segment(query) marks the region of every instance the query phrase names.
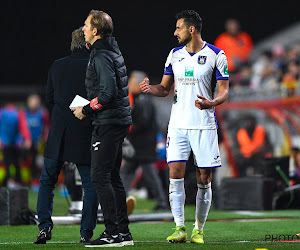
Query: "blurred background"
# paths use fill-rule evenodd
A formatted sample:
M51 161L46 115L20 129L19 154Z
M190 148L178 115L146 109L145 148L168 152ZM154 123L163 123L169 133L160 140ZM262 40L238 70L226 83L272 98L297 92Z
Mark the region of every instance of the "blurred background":
M227 209L264 209L299 208L300 164L300 86L300 21L298 9L290 7L294 1L280 1L277 5L272 1L215 1L213 5L210 1L184 3L177 1L116 1L112 4L108 1L30 1L2 0L0 4L0 16L2 25L0 83L0 138L1 142L0 165L0 185L10 187L27 186L33 194L38 191L40 172L43 166L43 149L50 123L50 117L45 101L45 90L48 71L54 60L67 56L70 52L71 32L82 25L91 9L98 9L109 13L113 19L115 28L114 34L123 54L131 80L136 81L141 74L149 75L151 84L158 84L163 73L165 61L170 50L178 45L173 33L175 28L175 14L183 9L195 9L203 19L202 39L224 50L229 59L230 93L227 102L215 109L219 127L219 140L222 159L222 167L214 171L213 189L220 191L214 193L214 208ZM165 141L169 117L173 98L171 93L167 98L152 97L155 124L156 158L152 161L165 197L158 197L157 192L152 190L143 178L143 168L137 168L128 187L128 193L138 197L155 199L154 209L161 210L167 209L168 170L165 160ZM189 163L186 176L187 202L194 203L195 185L193 164ZM62 174L58 183L61 196L70 196L68 189L64 188L64 177ZM248 192L249 196L245 199L235 190ZM10 123L13 116L16 122L14 126ZM14 136L14 141L10 140L9 135ZM66 168L67 173L75 169ZM7 165L11 174L7 174ZM131 73L138 71L138 76ZM231 202L227 201L230 194ZM134 97L139 94L131 93Z

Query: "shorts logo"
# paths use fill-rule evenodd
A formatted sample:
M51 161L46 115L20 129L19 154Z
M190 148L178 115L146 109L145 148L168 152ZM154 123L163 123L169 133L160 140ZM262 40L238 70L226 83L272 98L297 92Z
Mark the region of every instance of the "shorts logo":
M214 156L214 161L210 163L212 164L210 165L213 165L221 163L221 159L219 155L215 157Z
M198 59L198 64L202 65L206 63L207 56L199 56Z
M194 67L185 67L185 77L193 77L194 75Z

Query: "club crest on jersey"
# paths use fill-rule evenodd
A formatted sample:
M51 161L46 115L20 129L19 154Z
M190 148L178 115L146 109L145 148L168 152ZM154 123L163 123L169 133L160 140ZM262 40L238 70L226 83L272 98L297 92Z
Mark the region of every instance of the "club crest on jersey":
M206 63L207 56L199 56L198 59L198 64L202 65Z

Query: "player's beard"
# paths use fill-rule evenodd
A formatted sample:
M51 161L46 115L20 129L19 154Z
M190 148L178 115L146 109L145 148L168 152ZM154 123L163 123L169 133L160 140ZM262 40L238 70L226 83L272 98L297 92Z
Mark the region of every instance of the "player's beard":
M178 41L179 45L184 45L188 44L191 40L192 38L191 34L187 33L185 37L183 37L181 41Z

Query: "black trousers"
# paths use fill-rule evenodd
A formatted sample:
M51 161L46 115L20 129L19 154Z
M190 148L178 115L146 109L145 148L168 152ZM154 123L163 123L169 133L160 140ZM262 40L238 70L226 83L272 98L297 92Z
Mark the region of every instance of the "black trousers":
M105 227L106 227L105 231L111 235L115 235L119 233L125 233L129 232L128 226L129 222L127 214L126 195L120 175L120 168L122 160L122 144L129 130L129 126L109 125L95 126L92 137L91 158L91 177L93 186L97 194L98 199L100 203L103 214Z
M16 170L16 174L15 179L17 182L21 182L20 165L19 161L20 159L20 149L16 146L5 146L3 149L3 161L6 168L6 177L4 181L4 185L6 185L8 179L11 178L10 174L10 170L9 168L12 163L15 166Z
M31 149L30 147L28 154L29 152L29 154L32 158L31 171L32 177L33 179L37 179L37 181L40 177L41 173L36 163L36 160L38 152L38 145L36 144L32 144Z

